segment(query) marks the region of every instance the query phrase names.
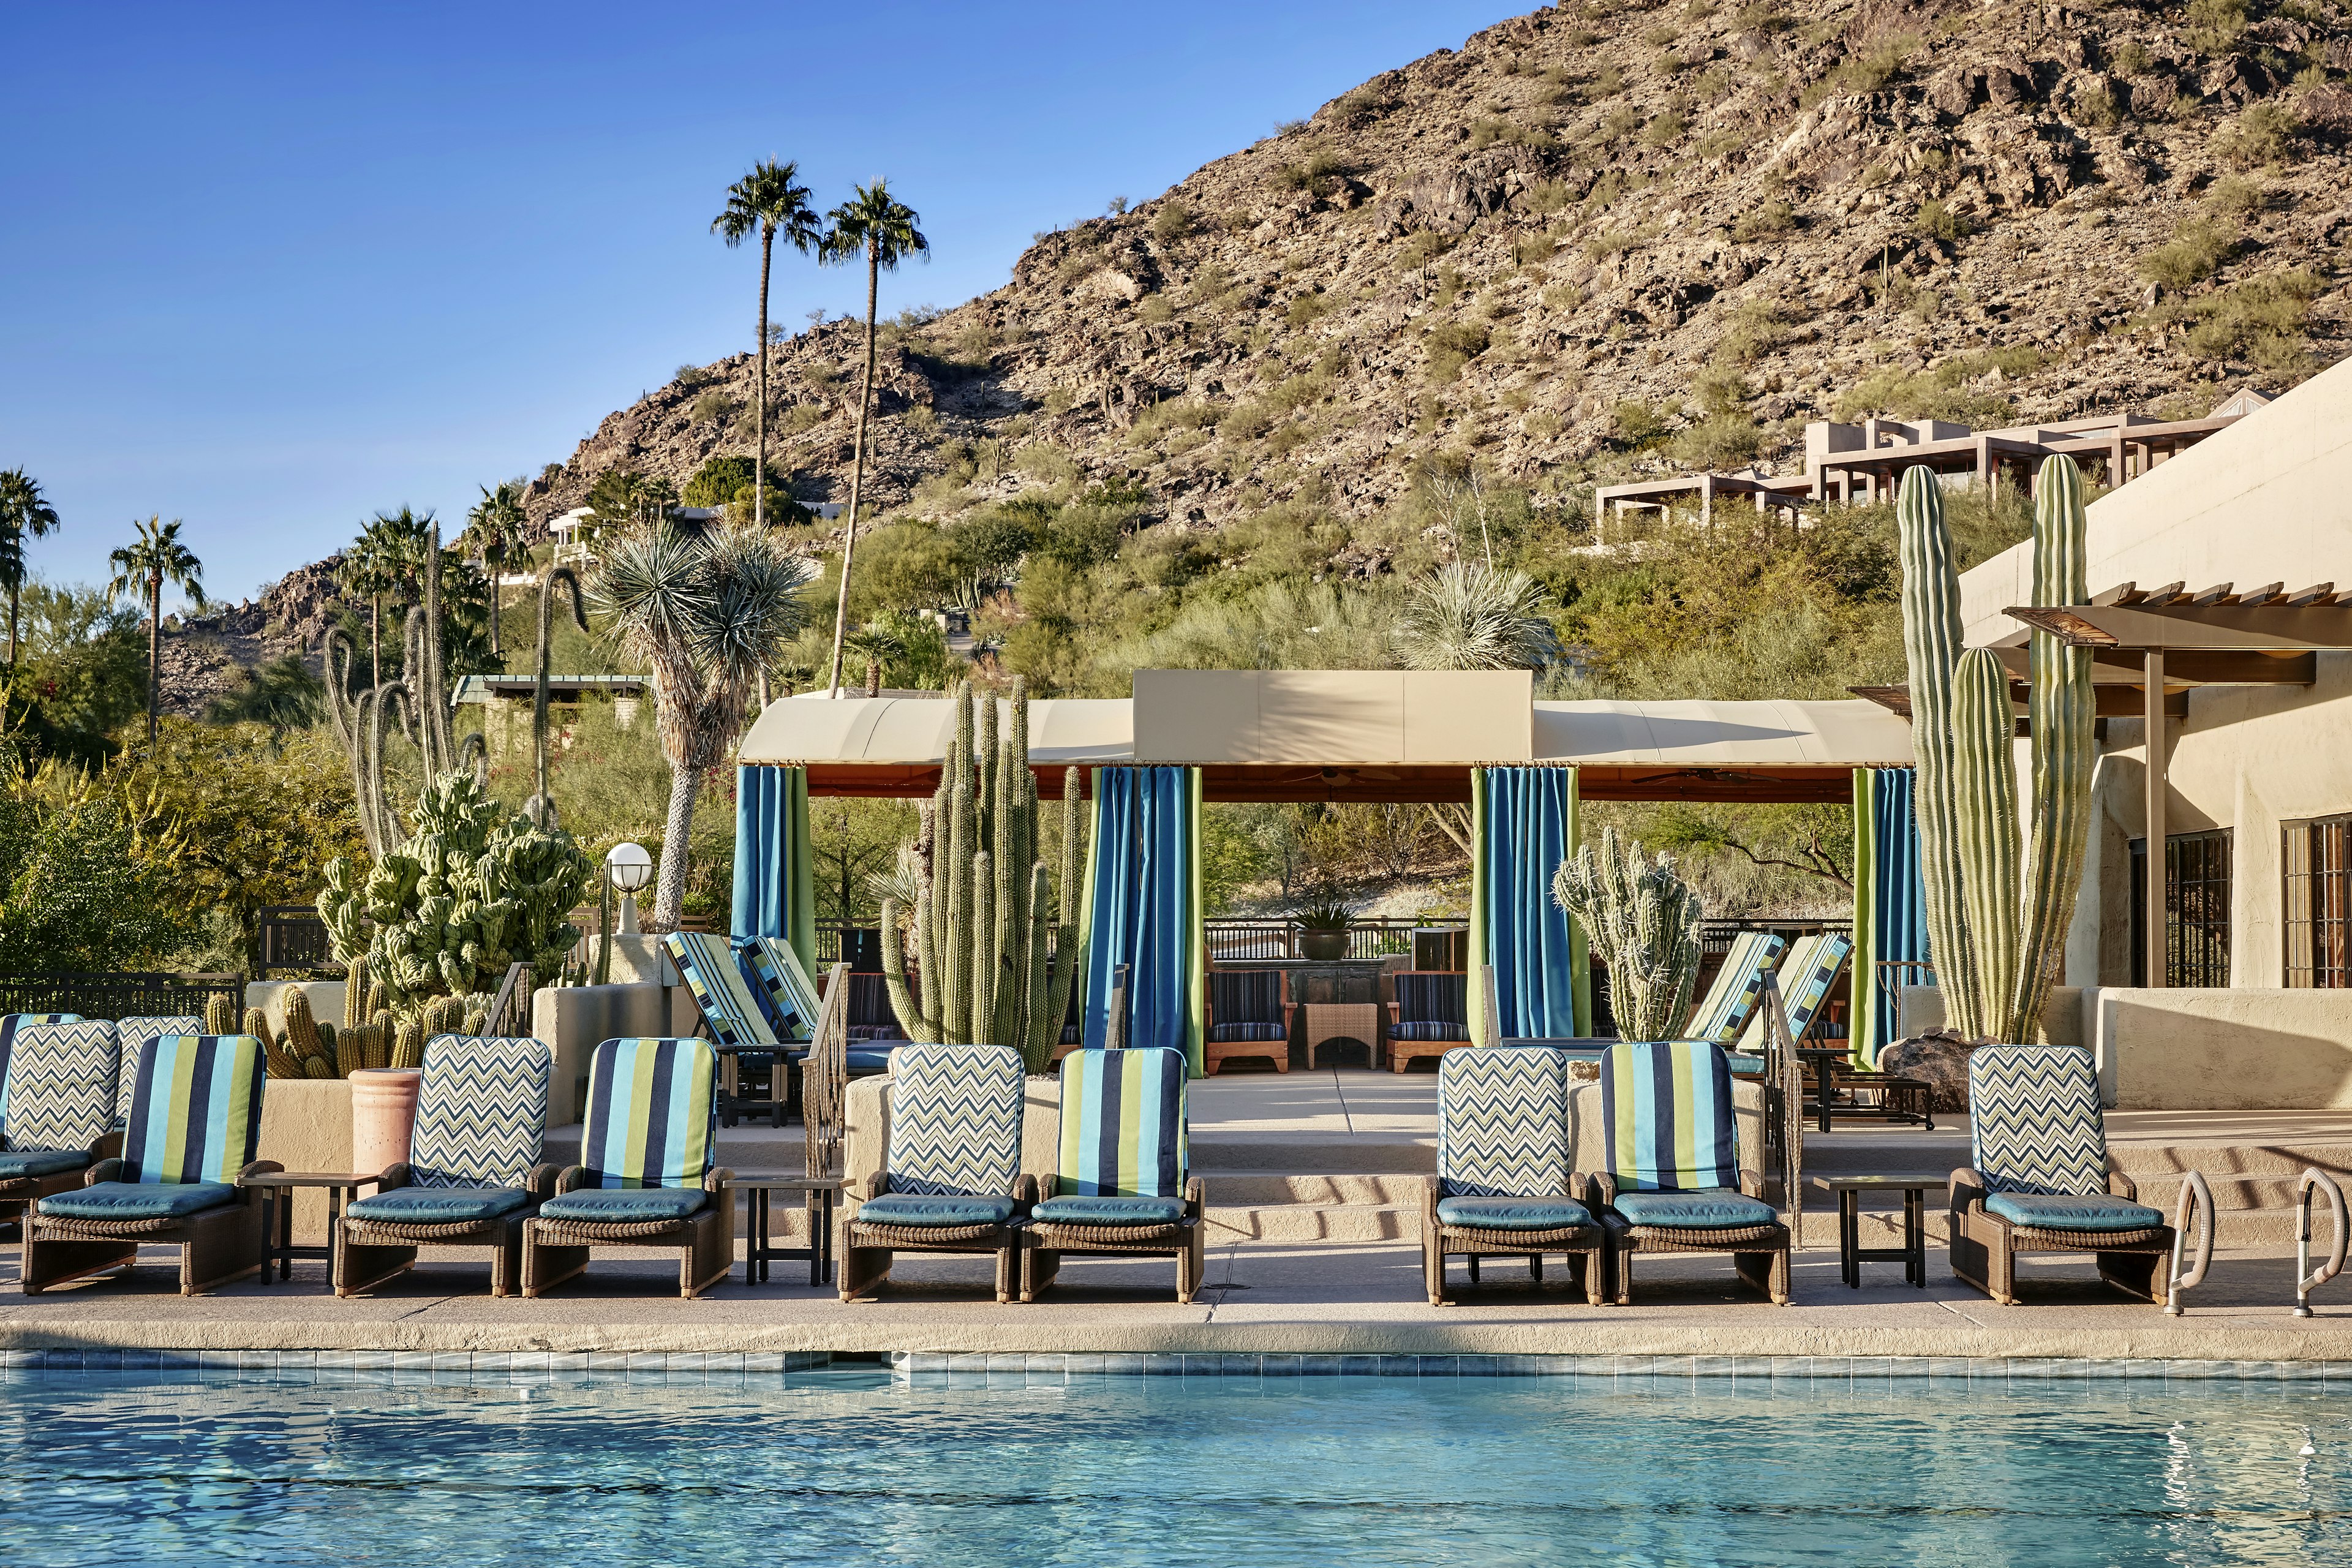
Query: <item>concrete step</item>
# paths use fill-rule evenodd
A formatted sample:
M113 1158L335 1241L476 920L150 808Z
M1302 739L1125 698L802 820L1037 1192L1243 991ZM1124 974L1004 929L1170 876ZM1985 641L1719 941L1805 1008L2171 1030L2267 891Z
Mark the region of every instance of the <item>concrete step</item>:
M1400 1133L1379 1136L1289 1135L1279 1133L1222 1133L1206 1136L1195 1133L1189 1143L1192 1168L1205 1176L1223 1172L1246 1173L1276 1170L1297 1174L1335 1175L1435 1172L1437 1142L1433 1131L1425 1137Z

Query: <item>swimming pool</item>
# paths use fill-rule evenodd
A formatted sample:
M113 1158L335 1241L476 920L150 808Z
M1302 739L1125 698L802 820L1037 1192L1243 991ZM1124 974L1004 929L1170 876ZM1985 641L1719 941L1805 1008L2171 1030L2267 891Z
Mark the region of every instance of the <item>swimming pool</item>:
M1635 1563L2324 1563L2352 1560L2352 1400L2340 1388L2252 1382L2063 1381L2021 1389L1926 1378L1861 1385L1679 1377L1473 1379L1081 1377L1061 1382L893 1376L879 1368L646 1383L625 1377L5 1373L0 1388L14 1497L0 1516L0 1561L23 1567L75 1564L727 1565L809 1562L961 1564Z

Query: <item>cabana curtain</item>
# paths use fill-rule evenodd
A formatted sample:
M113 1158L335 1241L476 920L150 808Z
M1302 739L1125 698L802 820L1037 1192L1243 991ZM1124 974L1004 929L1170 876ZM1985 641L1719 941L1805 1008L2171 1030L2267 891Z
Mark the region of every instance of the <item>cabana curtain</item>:
M798 767L738 766L737 822L730 932L737 937L773 936L789 942L808 974L816 974L814 876L806 770Z
M1914 805L1915 773L1907 768L1854 770L1854 941L1851 1041L1854 1061L1864 1068L1875 1067L1880 1051L1895 1040L1895 991L1880 984L1878 963L1899 961L1926 962L1928 952L1919 845Z
M1184 1049L1196 1077L1202 1071L1205 941L1199 864L1201 784L1199 769L1180 767L1108 767L1093 771L1093 831L1088 844L1084 911L1084 1041L1089 1048L1104 1047L1108 1034L1110 994L1118 964L1129 965L1126 1045Z
M1485 767L1473 772L1474 846L1470 968L1472 1035L1484 1044L1486 1010L1482 995L1484 966L1494 968L1496 1015L1505 1037L1559 1038L1589 1037L1593 1024L1586 936L1551 899L1552 875L1577 845L1578 779L1573 766Z

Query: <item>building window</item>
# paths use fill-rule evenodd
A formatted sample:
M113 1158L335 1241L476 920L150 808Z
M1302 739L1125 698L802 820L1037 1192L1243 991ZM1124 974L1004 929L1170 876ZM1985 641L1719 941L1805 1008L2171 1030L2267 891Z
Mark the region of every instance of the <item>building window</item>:
M2231 834L2228 829L2168 836L2166 844L2166 985L2179 988L2228 988L2230 982ZM2131 984L2146 986L2146 841L2141 838L2131 842L2132 917Z
M2342 988L2352 984L2352 814L2286 824L2283 835L2285 984L2291 987Z

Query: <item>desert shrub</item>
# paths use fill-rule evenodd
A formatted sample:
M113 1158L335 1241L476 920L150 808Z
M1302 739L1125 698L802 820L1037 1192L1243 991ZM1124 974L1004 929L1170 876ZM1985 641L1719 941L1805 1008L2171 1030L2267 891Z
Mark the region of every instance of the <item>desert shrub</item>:
M2215 182L2206 194L2206 204L2215 212L2229 217L2242 219L2259 214L2272 205L2276 194L2257 181L2239 175L2225 175Z
M830 410L824 405L813 403L797 403L786 410L782 425L786 434L796 435L803 433L824 422L830 416Z
M2242 169L2276 163L2285 155L2300 127L2293 110L2273 100L2252 103L2231 122L2215 134L2210 144L2215 156Z
M1432 329L1424 337L1428 353L1427 380L1439 385L1454 381L1470 360L1486 352L1491 340L1488 329L1476 323L1452 322Z
M1396 263L1401 269L1421 269L1450 249L1454 242L1451 237L1433 230L1422 230L1412 235L1401 245L1396 254Z
M1756 243L1792 232L1798 226L1795 208L1784 199L1771 198L1741 216L1733 225L1733 238L1739 243Z
M2200 217L2182 224L2176 230L2173 239L2141 257L2136 266L2141 277L2165 288L2179 289L2208 279L2231 258L2237 247L2237 237L2230 227L2212 219Z
M1700 158L1710 161L1727 157L1743 150L1753 142L1751 132L1737 128L1726 127L1707 133L1694 144L1693 153Z
M1331 194L1349 172L1346 163L1336 152L1327 148L1310 150L1303 158L1279 164L1271 177L1274 184L1283 189L1322 195Z
M1327 296L1311 292L1297 296L1291 302L1286 313L1286 320L1292 329L1304 328L1329 312L1333 307L1333 301Z
M1875 92L1894 78L1917 47L1919 39L1908 34L1883 39L1860 55L1849 55L1832 69L1808 85L1800 95L1801 105L1810 107L1831 96Z
M703 393L694 400L688 410L688 417L697 422L724 423L734 412L737 406L735 401L722 391L711 390Z
M1624 89L1623 75L1614 62L1609 62L1585 85L1584 94L1587 101L1596 101L1617 95Z
M2326 281L2311 271L2299 268L2257 278L2174 304L2164 313L2168 320L2189 322L2185 344L2193 355L2211 361L2244 359L2274 372L2287 374L2307 369L2305 343L2310 302L2326 288Z
M1529 208L1537 214L1547 216L1559 212L1570 205L1573 199L1572 189L1566 181L1554 179L1536 182L1526 187L1526 197Z
M2187 8L2187 38L2196 48L2210 54L2225 53L2247 28L2249 5L2246 0L2191 0Z
M1679 110L1670 108L1651 121L1643 134L1643 141L1651 146L1663 148L1671 146L1682 140L1688 129L1688 121Z
M1190 236L1194 229L1194 216L1191 205L1180 199L1171 199L1162 204L1151 220L1150 233L1163 244L1174 244Z
M1939 199L1922 203L1910 226L1913 233L1923 237L1953 242L1969 233L1969 221Z
M1677 460L1696 470L1715 470L1727 468L1753 458L1760 448L1762 433L1752 419L1736 408L1712 414L1681 432L1672 441L1669 447Z
M1548 233L1540 232L1521 237L1513 242L1512 252L1514 261L1522 266L1539 264L1552 257L1559 248L1558 242Z
M1076 461L1069 453L1048 442L1034 442L1021 447L1014 457L1015 467L1025 476L1049 485L1073 481L1078 477L1079 469Z
M1624 445L1636 449L1654 445L1664 439L1672 429L1672 415L1643 401L1626 400L1618 403L1612 411L1612 426L1616 438Z

